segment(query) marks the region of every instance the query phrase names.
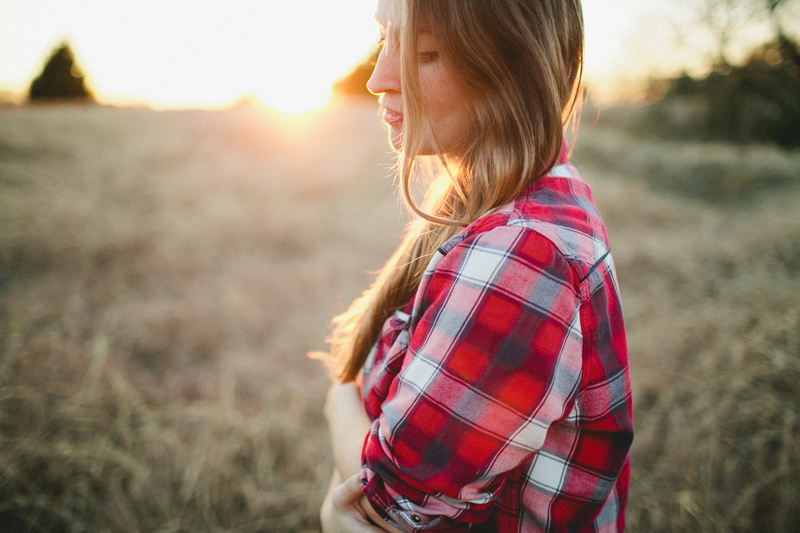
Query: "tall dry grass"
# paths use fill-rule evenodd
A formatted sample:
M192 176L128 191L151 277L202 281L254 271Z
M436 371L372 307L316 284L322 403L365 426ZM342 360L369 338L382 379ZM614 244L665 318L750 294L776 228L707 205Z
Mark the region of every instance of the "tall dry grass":
M373 108L368 104L339 107L297 124L246 106L219 112L161 112L63 106L0 110L0 524L8 531L314 531L331 464L321 406L326 386L324 373L304 352L323 348L328 320L358 294L397 242L404 218L391 191L386 143ZM598 127L581 134L575 157L607 221L622 287L634 383L636 429L629 521L631 531L794 531L800 522L797 507L800 473L800 191L792 177L797 154L757 149L746 154L747 166L726 146L643 143L616 129ZM710 160L726 175L747 170L752 189L712 201L684 183ZM761 168L775 168L784 177L764 187L757 183Z
M796 531L800 522L800 337L800 163L800 153L781 152L773 148L640 142L620 131L599 127L584 133L575 156L578 163L595 167L588 175L608 226L620 276L633 376L635 428L629 531ZM742 176L747 188L726 187L725 179L715 182L716 192L704 181L710 165L722 176Z
M317 511L331 470L326 431L320 407L327 386L323 371L304 354L324 347L328 320L359 292L398 238L399 207L391 194L388 150L373 108L356 108L317 116L314 123L281 123L281 118L247 107L221 112L158 112L60 106L6 111L0 116L0 471L0 531L297 531L318 529Z

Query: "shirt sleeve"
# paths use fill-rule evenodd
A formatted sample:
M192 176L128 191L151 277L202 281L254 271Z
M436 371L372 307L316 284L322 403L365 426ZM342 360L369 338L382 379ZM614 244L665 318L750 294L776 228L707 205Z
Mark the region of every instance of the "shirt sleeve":
M531 459L544 442L549 426L565 418L572 408L580 381L583 343L581 334L579 281L573 269L551 241L530 229L504 226L465 238L446 253L439 252L426 272L417 295L419 316L413 317L413 329L402 366L365 441L362 455L364 492L378 513L407 530L464 531L473 523L485 522L510 472Z

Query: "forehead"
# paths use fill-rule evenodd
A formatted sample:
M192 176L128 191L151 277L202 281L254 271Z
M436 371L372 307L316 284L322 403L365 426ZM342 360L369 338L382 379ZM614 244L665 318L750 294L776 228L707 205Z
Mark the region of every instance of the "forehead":
M402 0L379 0L376 12L375 18L382 27L387 30L391 27L393 31L399 31L401 26L402 10ZM425 37L425 36L432 37L434 33L430 28L430 25L423 20L418 29L420 36Z
M379 0L376 11L376 20L386 28L390 25L399 27L402 11L401 0Z

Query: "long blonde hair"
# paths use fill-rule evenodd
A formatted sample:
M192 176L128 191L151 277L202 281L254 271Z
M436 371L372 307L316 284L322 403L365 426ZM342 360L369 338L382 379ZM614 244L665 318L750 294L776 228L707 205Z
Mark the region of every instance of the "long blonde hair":
M405 204L420 217L408 226L404 240L382 268L372 286L334 321L329 362L333 374L343 382L355 380L386 319L395 311L410 303L428 259L442 243L476 218L514 199L552 168L561 152L565 126L579 97L583 63L583 24L580 0L402 0L401 71L404 123L399 163L400 187ZM441 58L468 95L473 113L474 130L457 162L440 152L427 113L419 78L418 39L422 23L436 37ZM411 187L414 166L424 139L431 142L445 169L426 192L423 210L413 198Z

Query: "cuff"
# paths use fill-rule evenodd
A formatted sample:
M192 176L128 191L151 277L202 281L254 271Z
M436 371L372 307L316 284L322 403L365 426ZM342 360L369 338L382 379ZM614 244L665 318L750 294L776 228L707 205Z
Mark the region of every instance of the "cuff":
M432 531L452 533L467 531L471 524L465 523L457 523L448 517L440 515L433 516L419 512L418 506L405 499L396 501L388 497L382 480L368 466L361 469L362 491L376 512L385 520L398 529L411 533L417 531Z

